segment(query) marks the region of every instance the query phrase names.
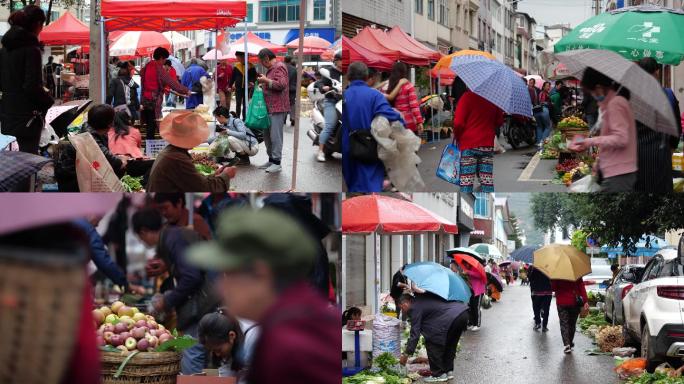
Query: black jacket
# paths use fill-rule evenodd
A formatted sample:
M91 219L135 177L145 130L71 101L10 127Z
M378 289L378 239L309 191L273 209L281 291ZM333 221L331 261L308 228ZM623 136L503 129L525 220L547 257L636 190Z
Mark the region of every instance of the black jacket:
M463 313L468 311L468 305L464 303L455 301L447 301L431 293L417 294L411 307L409 314L411 325L410 337L406 345L406 354L411 355L414 353L421 334L422 334L427 342L434 343L440 345L446 345L447 332L454 320Z
M244 94L244 77L242 73L235 66L233 69L231 78L229 82L229 86L235 86L237 93ZM248 71L248 81L252 83L256 83L256 80L258 76L256 69L252 66Z
M140 106L137 92L138 84L128 76L124 77L118 77L111 80L107 92L106 103L113 106L126 105L125 88L128 87L130 91L130 106L136 109Z
M291 96L296 94L297 88L297 68L290 64L286 64L287 70L288 70L289 84L289 93ZM291 100L292 103L295 100Z
M334 66L325 67L329 72L332 79L342 82L343 73ZM332 88L333 84L332 80L323 76L320 80L316 82L316 87L320 89L322 93L322 89L325 85ZM335 92L330 92L332 93L327 94L325 98L337 100L341 99L341 95L340 95Z
M548 277L541 272L535 268L531 268L531 269L528 275L529 283L531 292L550 292L552 291L551 287L551 283Z
M42 71L42 48L37 37L20 27L12 26L1 40L3 47L0 51L0 88L2 95L3 133L23 136L21 129L25 127L26 121L32 117L35 110L44 116L54 101L44 87Z

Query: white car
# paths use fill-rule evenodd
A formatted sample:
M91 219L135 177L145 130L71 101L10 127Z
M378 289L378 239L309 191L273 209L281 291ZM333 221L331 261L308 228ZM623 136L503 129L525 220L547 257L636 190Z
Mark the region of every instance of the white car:
M644 269L641 281L632 287L623 299L623 332L625 336L626 344L633 344L640 345L641 356L647 359L647 371L652 372L660 363L667 362L676 367L681 366L684 355L684 320L682 314L684 307L684 270L676 249L663 249L653 256Z
M597 292L602 291L608 286L603 284L604 282L612 279L611 262L609 259L595 257L591 259L591 267L592 271L589 275L585 275L583 278L586 290Z

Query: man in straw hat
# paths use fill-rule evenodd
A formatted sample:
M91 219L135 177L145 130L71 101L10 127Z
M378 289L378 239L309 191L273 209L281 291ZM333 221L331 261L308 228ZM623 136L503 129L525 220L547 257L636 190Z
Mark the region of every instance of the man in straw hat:
M215 270L222 272L218 282L223 301L232 315L258 322L261 329L261 335L254 350L248 381L253 384L272 383L297 384L302 383L339 384L339 353L331 346L339 345L339 311L328 305L323 297L314 290L306 280L313 267L316 251L314 240L306 229L290 216L272 208L256 210L245 208L233 208L228 210L219 218L216 240L196 245L188 250L188 261L203 269Z
M204 176L195 168L188 150L206 141L209 135L209 129L205 120L198 114L191 111L178 111L171 113L165 117L160 126L160 136L170 144L160 152L152 168L147 189L150 192L225 192L229 190L230 180L235 177L236 167L222 167L216 171L214 175Z

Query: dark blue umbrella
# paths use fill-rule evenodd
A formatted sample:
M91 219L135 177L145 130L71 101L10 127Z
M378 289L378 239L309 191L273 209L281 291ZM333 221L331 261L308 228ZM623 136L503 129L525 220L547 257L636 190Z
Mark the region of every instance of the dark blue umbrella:
M534 251L540 248L536 246L524 246L511 252L510 257L514 260L520 261L525 263L532 264L533 262L533 257Z

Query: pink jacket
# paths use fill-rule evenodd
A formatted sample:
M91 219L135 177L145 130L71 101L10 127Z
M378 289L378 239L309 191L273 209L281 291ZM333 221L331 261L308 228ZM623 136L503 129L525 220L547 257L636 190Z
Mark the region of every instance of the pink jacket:
M602 113L601 135L587 140L588 144L599 146L599 166L605 178L636 172L638 168L637 161L637 146L636 123L629 101L611 90L604 101L598 103Z

